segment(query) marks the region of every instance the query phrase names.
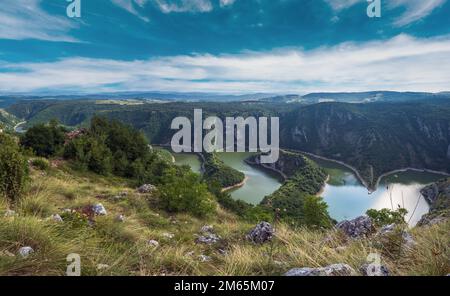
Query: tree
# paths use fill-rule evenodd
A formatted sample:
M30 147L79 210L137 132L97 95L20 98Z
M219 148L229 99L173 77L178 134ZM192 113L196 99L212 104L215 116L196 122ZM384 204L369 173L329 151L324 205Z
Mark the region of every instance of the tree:
M65 129L59 126L56 121L52 120L48 125L43 124L39 124L34 126L27 130L22 139L21 143L24 147L32 149L37 156L46 157L52 156L61 150L64 144L65 140Z
M13 202L19 199L23 191L28 175L28 166L26 158L21 154L19 146L12 137L4 134L0 134L0 195L7 198Z
M304 198L303 205L303 223L310 227L329 228L331 225L331 220L327 211L328 205L323 201L321 197L317 196L309 195Z
M395 211L388 209L385 208L380 210L371 209L366 212L366 213L369 217L373 219L375 225L379 227L390 224L404 224L406 223L405 218L408 212L405 208L399 208Z

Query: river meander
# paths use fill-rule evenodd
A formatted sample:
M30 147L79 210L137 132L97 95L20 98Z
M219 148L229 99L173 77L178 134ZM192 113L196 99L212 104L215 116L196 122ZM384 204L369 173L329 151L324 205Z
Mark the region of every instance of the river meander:
M395 209L399 206L408 209L407 219L412 226L419 220L422 215L428 212L429 208L428 204L420 194L420 190L424 185L438 180L444 176L432 173L409 171L392 174L382 179L377 190L370 194L366 188L362 185L351 170L344 166L331 161L311 158L320 166L326 170L330 177L321 195L328 204L330 214L335 220L351 219L363 214L369 209L380 209L384 208ZM244 161L252 153L220 153L219 157L228 165L244 173L249 178L244 186L231 191L232 197L257 205L263 198L276 190L281 186L282 182L277 175L257 167L248 165ZM189 165L193 171L200 172L201 162L196 154L174 154L176 163Z

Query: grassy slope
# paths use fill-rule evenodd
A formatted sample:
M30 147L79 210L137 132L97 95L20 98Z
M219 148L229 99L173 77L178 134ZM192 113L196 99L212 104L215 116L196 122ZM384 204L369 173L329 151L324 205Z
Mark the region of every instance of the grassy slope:
M81 257L82 274L89 275L269 275L279 275L294 267L317 267L340 262L349 264L356 269L364 262L369 253L378 252L370 240L344 242L341 237L333 232L317 232L301 228L295 230L280 224L276 225L277 233L273 245L255 246L244 239L246 233L253 225L243 222L233 215L219 208L218 214L207 220L199 220L187 215L170 215L151 206L151 197L147 200L135 193L134 189L127 186L127 180L116 178L107 178L88 173L73 172L64 164L57 168L53 168L46 172L32 170L32 182L23 201L14 207L20 216L13 218L0 217L0 254L6 250L15 254L21 246L31 245L37 252L27 259L0 255L0 275L63 275L67 267L66 256L70 253L79 253ZM412 230L413 235L418 244L413 250L395 259L385 255L384 262L394 274L402 275L411 274L441 275L450 272L448 240L449 223ZM108 216L96 218L95 227L71 225L68 221L58 223L45 219L52 214L59 213L64 209L102 202L108 212ZM204 224L212 224L224 241L218 246L207 246L195 244L195 236ZM156 249L145 245L148 239L156 239L161 245ZM111 197L127 190L128 196L119 202ZM213 257L211 262L202 262L197 258L201 253ZM127 217L124 223L115 221L115 216L123 214ZM108 264L108 268L97 271L97 264ZM0 204L0 214L7 208L3 200ZM174 233L173 239L165 238L165 233ZM220 254L219 248L227 249L227 255ZM339 246L347 246L343 251L335 248ZM326 244L324 238L331 237Z

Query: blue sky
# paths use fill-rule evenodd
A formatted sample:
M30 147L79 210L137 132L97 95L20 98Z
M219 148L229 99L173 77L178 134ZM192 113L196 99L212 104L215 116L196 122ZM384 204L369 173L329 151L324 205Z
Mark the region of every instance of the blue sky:
M366 11L368 4L366 0L81 0L81 19L71 19L66 16L67 0L17 0L0 2L0 92L52 92L56 93L126 91L159 91L237 93L269 92L274 93L304 93L316 91L361 91L370 90L439 91L450 90L450 0L382 0L382 18L368 18Z

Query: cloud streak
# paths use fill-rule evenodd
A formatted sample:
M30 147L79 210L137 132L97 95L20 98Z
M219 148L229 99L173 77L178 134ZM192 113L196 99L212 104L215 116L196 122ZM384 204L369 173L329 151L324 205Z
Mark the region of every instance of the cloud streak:
M0 5L0 39L10 39L14 40L35 39L48 41L79 42L76 39L68 35L68 32L77 26L74 22L63 16L53 16L44 11L40 6L41 0L15 0L13 1L3 1Z
M429 0L425 1L421 0L393 0L388 3L388 8L404 7L405 11L402 15L395 20L394 25L401 27L402 26L408 25L428 16L436 9L443 5L447 0Z
M393 24L398 27L400 27L408 25L418 21L428 16L436 9L443 5L447 0L389 0L391 1L386 1L386 5L382 7L389 10L400 8L404 9L404 13L395 19ZM323 0L330 5L332 9L338 13L343 10L351 7L356 4L366 2L362 0Z
M188 92L246 93L259 92L286 93L290 92L303 93L315 91L356 91L377 90L430 91L434 92L448 90L450 83L450 38L418 39L405 35L399 35L391 40L361 43L346 43L331 47L326 47L310 51L305 51L298 49L283 49L267 52L252 52L230 55L202 55L162 57L145 60L127 61L81 58L70 58L48 63L0 63L0 92L29 92L43 90L69 90L83 92L114 91L144 91L151 90Z
M150 19L149 18L141 14L142 13L138 11L138 8L143 8L149 0L111 0L113 4L121 8L138 17L142 20L149 23Z

